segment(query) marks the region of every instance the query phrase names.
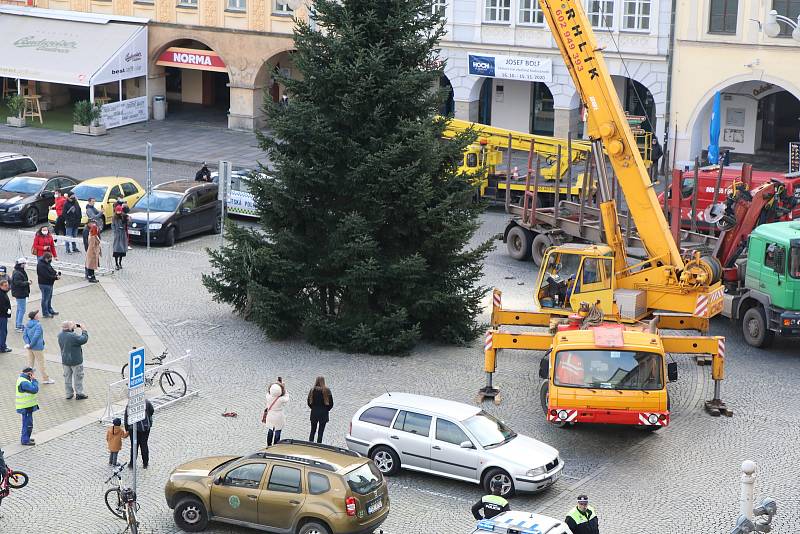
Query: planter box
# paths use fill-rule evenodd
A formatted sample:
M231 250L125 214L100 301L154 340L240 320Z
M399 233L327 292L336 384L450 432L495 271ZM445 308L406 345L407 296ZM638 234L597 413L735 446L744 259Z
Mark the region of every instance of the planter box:
M89 127L90 131L90 135L96 136L105 135L106 135L107 131L105 126L91 126Z
M90 127L76 124L73 124L73 133L84 135L90 135Z
M7 120L7 125L15 127L24 127L28 124L26 124L26 120L23 118L8 116L6 120Z

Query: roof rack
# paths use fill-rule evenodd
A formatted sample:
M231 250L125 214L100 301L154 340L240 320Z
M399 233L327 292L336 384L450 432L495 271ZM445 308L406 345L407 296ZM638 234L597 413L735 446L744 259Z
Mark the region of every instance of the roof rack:
M309 466L315 467L332 472L336 472L337 468L328 463L312 459L285 454L275 453L265 451L261 451L250 455L249 458L255 458L279 460L288 461Z
M353 457L361 457L362 455L354 451L345 448L302 440L290 439L284 439L277 443L279 444L296 445L301 445L335 452Z

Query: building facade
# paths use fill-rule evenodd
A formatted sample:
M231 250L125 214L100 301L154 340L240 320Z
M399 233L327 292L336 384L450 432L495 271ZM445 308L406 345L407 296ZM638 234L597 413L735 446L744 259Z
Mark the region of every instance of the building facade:
M457 118L528 132L565 137L569 134L581 135L584 129L580 99L543 16L538 0L453 0L438 2L435 7L444 11L447 19L447 35L441 43L441 55L446 61L444 84L452 85L452 107ZM667 105L668 61L671 21L671 0L585 0L585 5L623 105L630 114L649 118L642 126L661 137Z
M780 35L770 38L764 30L769 12L773 10L795 21L800 15L800 0L677 0L671 103L671 135L674 139L676 161L686 163L699 156L708 148L710 140L709 126L715 93L721 93L719 146L722 150L729 149L737 155L752 155L772 152L782 157L787 154L789 141L797 141L800 127L800 43L791 37L792 27L782 22Z

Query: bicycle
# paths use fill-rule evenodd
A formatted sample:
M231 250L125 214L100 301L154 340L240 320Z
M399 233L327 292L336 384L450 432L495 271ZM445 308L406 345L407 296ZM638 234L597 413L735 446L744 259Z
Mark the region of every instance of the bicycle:
M186 394L187 388L185 379L178 371L168 368L157 370L145 371L145 375L144 379L146 387L150 387L154 384L157 375L159 386L163 393L171 397L182 397ZM153 357L151 361L145 363L145 367L158 366L162 366L164 361L168 355L167 349L161 355ZM128 362L122 366L121 375L123 379L127 379Z
M139 524L136 515L140 507L136 500L136 495L132 488L123 487L121 473L127 465L127 462L116 467L111 476L106 480L106 484L112 483L116 486L109 489L105 492L105 502L108 508L116 517L126 520L127 524L125 532L130 530L131 534L138 534L138 528Z
M20 489L25 487L29 483L29 478L27 474L21 471L13 470L9 467L7 467L5 476L0 475L0 500L6 497L10 494L10 489Z

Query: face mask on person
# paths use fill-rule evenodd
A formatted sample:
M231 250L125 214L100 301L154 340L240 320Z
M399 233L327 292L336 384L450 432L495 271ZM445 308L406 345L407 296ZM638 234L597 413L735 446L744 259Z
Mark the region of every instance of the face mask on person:
M46 230L42 230L41 233L43 235L48 235L49 232Z

